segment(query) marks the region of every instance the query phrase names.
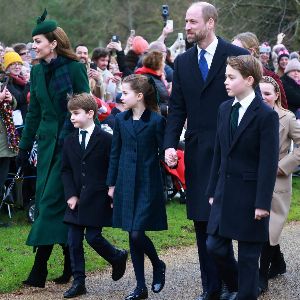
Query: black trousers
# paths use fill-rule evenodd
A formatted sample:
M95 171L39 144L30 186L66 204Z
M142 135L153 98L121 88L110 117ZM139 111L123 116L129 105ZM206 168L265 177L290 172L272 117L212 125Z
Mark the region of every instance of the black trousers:
M221 288L221 280L218 274L216 263L209 253L208 253L206 244L207 238L207 222L201 221L194 221L194 225L195 229L197 243L199 259L201 275L202 286L204 292L208 292L210 294L220 290Z
M119 250L109 243L101 234L103 228L88 227L71 224L69 224L68 237L68 243L69 247L73 278L75 283L84 283L85 279L85 265L83 244L84 234L85 230L85 237L88 244L102 257L111 264L112 264L119 259Z
M0 191L1 191L4 184L7 178L8 173L9 171L10 159L12 158L8 157L0 157Z
M238 291L238 300L253 300L258 298L258 290L259 268L258 263L263 243L259 242L250 242L238 241L238 262L235 260L232 249L232 240L216 235L208 235L207 244L207 249L215 259L221 279L226 283L230 291Z

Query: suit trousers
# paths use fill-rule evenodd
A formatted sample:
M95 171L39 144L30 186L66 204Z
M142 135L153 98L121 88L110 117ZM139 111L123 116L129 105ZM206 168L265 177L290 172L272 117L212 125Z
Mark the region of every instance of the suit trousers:
M252 242L238 241L238 262L235 261L232 245L232 240L218 235L208 235L207 244L207 250L215 259L221 279L223 280L228 287L229 291L238 291L238 300L253 300L258 298L258 281L259 277L258 274L259 268L258 263L263 243L259 242Z
M84 232L86 229L85 236L86 240L89 245L102 257L111 264L112 264L119 259L119 250L109 243L101 234L102 228L80 226L80 225L69 224L68 239L72 271L74 283L84 283L85 279L85 265L83 243L84 236Z
M207 222L203 221L194 221L194 225L196 236L198 252L200 267L203 292L206 292L210 294L215 292L221 290L221 282L220 277L218 274L217 267L214 260L211 256L207 251L206 243L207 239Z

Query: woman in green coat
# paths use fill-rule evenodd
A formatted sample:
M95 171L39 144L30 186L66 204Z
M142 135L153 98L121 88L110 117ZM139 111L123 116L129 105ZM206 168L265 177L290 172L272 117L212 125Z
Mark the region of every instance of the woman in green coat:
M47 275L47 262L51 254L54 244L59 244L63 247L65 258L64 271L62 276L55 280L58 284L70 281L71 271L68 248L66 247L67 239L67 226L62 222L66 206L61 178L61 156L63 140L73 129L67 110L67 94L89 92L89 86L85 66L79 62L75 54L72 50L67 36L54 20L44 20L47 13L45 9L44 15L37 19L37 24L32 33L33 41L33 48L40 63L32 68L31 75L30 103L20 144L17 161L21 165L26 164L30 150L36 138L38 145L38 153L35 216L35 221L28 236L27 245L33 246L36 251L35 262L27 280L23 281L27 285L44 288Z

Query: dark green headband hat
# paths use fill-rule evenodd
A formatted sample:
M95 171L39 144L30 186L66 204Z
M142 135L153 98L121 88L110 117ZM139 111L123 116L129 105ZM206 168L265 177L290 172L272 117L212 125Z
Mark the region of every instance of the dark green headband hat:
M49 33L50 32L54 31L57 27L57 22L54 20L45 20L45 19L47 15L47 11L45 8L43 15L37 18L37 24L35 28L33 29L32 33L32 37L36 35Z

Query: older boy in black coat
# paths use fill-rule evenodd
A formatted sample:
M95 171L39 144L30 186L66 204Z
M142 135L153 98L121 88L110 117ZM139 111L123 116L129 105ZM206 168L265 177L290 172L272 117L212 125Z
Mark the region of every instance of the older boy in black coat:
M216 261L221 278L227 285L232 295L231 299L248 300L257 299L258 293L258 260L260 255L262 244L268 240L268 234L269 214L277 171L278 161L279 138L278 134L279 126L278 115L264 103L259 95L255 95L254 90L262 77L260 64L257 59L249 55L228 58L225 84L228 95L236 98L221 104L219 109L214 156L210 180L207 192L212 206L208 226L207 248ZM238 240L238 264L235 260L231 250L232 239Z
M64 298L72 298L86 293L85 284L85 267L83 245L84 231L87 242L96 252L111 264L113 268L112 275L113 280L119 280L123 275L126 268L127 252L124 250L118 250L107 241L101 234L102 227L106 227L111 226L112 220L112 210L110 200L107 194L106 178L107 176L111 143L112 138L110 134L105 132L95 125L94 118L97 112L97 106L92 96L86 93L83 93L69 98L68 107L71 113L71 121L78 130L67 138L64 143L62 165L62 178L64 186L65 195L68 205L65 215L64 220L69 226L68 239L72 269L74 279L72 287L64 293Z

